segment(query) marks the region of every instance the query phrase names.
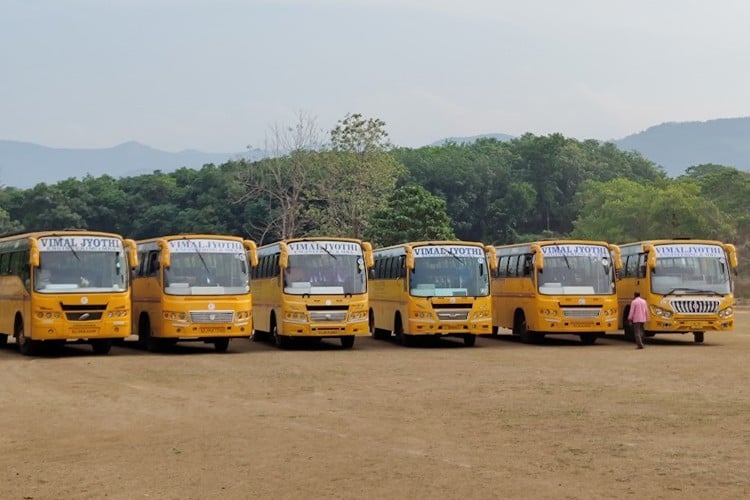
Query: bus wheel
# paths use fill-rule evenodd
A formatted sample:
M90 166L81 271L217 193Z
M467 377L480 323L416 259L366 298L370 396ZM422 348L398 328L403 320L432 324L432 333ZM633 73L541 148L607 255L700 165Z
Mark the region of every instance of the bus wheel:
M527 343L532 343L536 342L540 340L540 336L528 330L527 324L525 319L525 315L521 312L516 314L514 319L513 330L513 335L516 335L520 337L522 342Z
M704 339L704 332L702 331L698 331L700 332L694 332L694 342L697 343L703 343Z
M390 337L390 333L389 331L377 328L374 323L374 315L370 312L369 324L370 322L370 333L374 339L382 340L386 339Z
M25 336L23 322L17 318L14 330L15 334L16 343L18 344L19 352L24 355L29 356L33 355L37 352L38 342L31 339Z
M215 340L214 341L214 348L216 352L218 352L222 353L227 352L229 344L229 338L220 338Z
M149 350L149 346L151 342L150 327L150 323L147 316L141 316L139 321L138 334L138 339L137 343L140 348L145 350Z
M476 341L476 335L474 334L465 334L463 338L464 344L465 346L470 347L474 346Z
M271 334L273 338L275 344L278 348L283 349L287 348L289 344L289 340L288 336L282 335L279 333L278 328L274 320L271 325Z
M344 336L340 338L341 344L344 349L350 349L353 347L355 340L355 336L351 335L353 336Z
M491 335L494 336L498 336L499 332L499 327L493 325Z
M580 340L581 344L586 345L592 345L596 343L598 336L595 334L591 333L587 333L585 334L581 334L580 336Z
M109 353L111 349L112 345L112 341L108 339L97 339L91 341L91 344L93 352L98 355L105 355Z
M395 320L394 327L394 333L398 341L404 346L409 346L413 345L413 340L412 336L405 333L402 325L401 318L397 316Z
M0 334L0 347L6 346L8 341L8 335L6 334Z

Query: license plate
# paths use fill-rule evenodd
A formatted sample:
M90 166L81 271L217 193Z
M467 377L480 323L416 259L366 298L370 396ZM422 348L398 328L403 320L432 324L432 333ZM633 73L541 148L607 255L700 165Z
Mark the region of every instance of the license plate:
M220 333L224 332L224 327L200 327L200 332L203 333Z
M315 334L320 335L341 335L345 332L339 331L341 330L327 329L319 329L314 331Z
M77 335L85 335L98 334L100 328L96 327L74 327L71 329L71 333Z

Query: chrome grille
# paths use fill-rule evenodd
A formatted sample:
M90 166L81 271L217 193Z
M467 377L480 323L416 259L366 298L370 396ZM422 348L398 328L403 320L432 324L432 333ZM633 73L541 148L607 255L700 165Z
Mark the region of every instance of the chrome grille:
M600 309L592 308L563 308L563 313L565 317L572 318L595 318L599 317L600 313Z
M676 313L693 314L709 314L716 313L718 310L720 302L718 299L672 299L671 304L673 309Z
M234 313L231 311L190 311L190 318L192 323L223 323L232 322Z
M318 311L309 311L310 319L312 321L319 321L323 322L325 321L340 322L345 320L347 315L347 311L336 310L332 311L328 310L322 310Z
M441 320L464 321L467 320L469 312L468 310L440 310L436 312L438 317Z

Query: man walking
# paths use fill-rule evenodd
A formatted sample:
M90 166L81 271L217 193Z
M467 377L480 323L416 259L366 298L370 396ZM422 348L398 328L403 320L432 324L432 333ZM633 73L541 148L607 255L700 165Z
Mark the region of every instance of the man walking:
M632 326L636 344L638 349L643 349L644 345L644 324L649 318L648 306L645 300L640 297L640 292L635 291L633 301L632 299L628 316L628 320Z

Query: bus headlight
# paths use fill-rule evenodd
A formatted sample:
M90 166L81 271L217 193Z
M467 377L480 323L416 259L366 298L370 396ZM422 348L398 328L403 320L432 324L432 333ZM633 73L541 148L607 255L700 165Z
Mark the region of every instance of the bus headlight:
M303 312L291 312L291 311L285 313L285 319L289 321L306 321L306 314Z
M557 310L551 309L543 309L542 312L543 315L548 316L557 316L558 313Z
M733 314L733 309L731 306L719 311L719 317L723 319L730 318Z
M349 315L349 320L352 321L362 320L367 319L368 315L368 311L361 311L359 312L351 312Z
M477 320L481 319L485 319L490 317L490 312L486 310L482 310L484 311L477 311L473 313L472 317Z
M414 317L417 319L425 320L432 319L432 313L429 312L417 311L413 313Z
M656 306L653 306L653 312L655 316L661 317L665 319L670 319L673 315L672 311L667 310Z

